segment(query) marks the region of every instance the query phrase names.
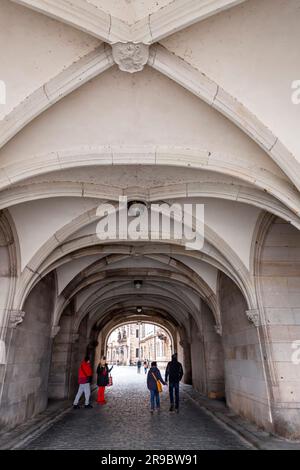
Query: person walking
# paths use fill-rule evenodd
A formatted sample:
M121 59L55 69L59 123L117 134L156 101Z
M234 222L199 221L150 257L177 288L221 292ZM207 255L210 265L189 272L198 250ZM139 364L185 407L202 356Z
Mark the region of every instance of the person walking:
M144 366L144 370L145 374L147 374L148 368L149 367L147 359L146 361L145 359L143 364Z
M151 367L149 370L147 377L147 386L150 392L150 411L152 415L154 413L155 405L156 403L156 408L159 414L160 410L160 394L162 391L162 384L167 385L165 381L163 380L160 372L157 366L157 362L151 362Z
M109 370L109 368L106 362L106 356L103 356L101 359L97 368L97 380L98 390L97 403L102 405L106 404L105 395L105 388L109 383L109 374L113 368L113 365Z
M91 383L93 374L89 356L86 356L80 365L78 373L78 379L79 387L73 405L73 409L80 409L79 401L83 393L85 396L85 408L93 408L90 402L90 394L91 396L90 383Z
M169 386L170 408L170 412L174 411L174 391L175 393L175 410L178 414L179 410L179 384L183 376L183 371L182 364L178 361L177 357L177 353L172 355L172 360L168 363L165 374L165 381L168 382L169 380Z
M140 373L141 372L141 368L142 364L140 358L137 362L137 372Z

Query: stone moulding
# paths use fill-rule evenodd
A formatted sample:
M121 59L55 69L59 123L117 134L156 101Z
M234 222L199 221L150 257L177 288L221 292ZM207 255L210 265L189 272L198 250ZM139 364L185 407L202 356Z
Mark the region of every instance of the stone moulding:
M143 69L149 58L149 46L142 43L135 43L131 42L123 43L119 42L112 45L112 55L115 62L119 67L120 70L125 72L134 73L143 70Z
M79 334L77 333L72 333L70 338L70 342L73 344L77 342L79 339Z
M170 52L162 46L153 46L149 53L147 44L134 45L144 49L143 55L139 52L139 59L129 58L128 52L121 57L116 58L122 68L127 71L134 72L143 69L143 57L149 54L147 64L182 86L224 115L240 128L258 144L286 174L298 189L300 188L300 164L272 132L239 102L205 75L180 58ZM66 70L62 72L34 92L20 104L0 122L0 148L7 142L28 123L59 100L92 78L111 67L114 63L111 48L102 44L99 48L89 54L73 64ZM4 170L0 174L0 185L5 178L9 186L14 181L7 177ZM293 210L297 215L300 211L294 206ZM57 156L53 152L53 158L57 161ZM287 187L280 193L285 194ZM294 193L290 201L296 197ZM126 48L123 43L122 48Z
M282 180L266 170L252 169L251 174L248 166L242 161L228 157L212 154L210 151L195 147L191 148L176 146L107 146L80 146L76 148L53 151L46 154L36 155L23 161L11 163L3 168L4 173L0 177L0 190L5 189L27 178L66 168L75 168L79 166L108 165L123 165L138 164L142 161L144 165L163 165L201 169L235 177L250 184L254 184L258 189L265 190L297 215L300 214L300 197L291 184Z
M9 313L9 327L14 329L15 328L23 322L25 316L25 312L21 310L10 310Z
M256 327L260 326L261 324L259 312L259 310L257 309L246 310L246 315L250 323L251 323Z
M298 189L300 189L300 163L268 128L252 113L241 103L216 83L200 71L160 45L154 45L151 49L149 57L148 65L158 71L185 88L221 113L255 141L286 174Z
M114 16L86 0L12 0L14 2L37 11L65 23L69 24L110 44L113 44L119 41L124 42L142 42L146 44L150 44L206 18L243 2L246 0L196 0L174 0L169 4L131 24L121 19Z
M62 293L64 302L61 303L55 314L55 322L58 323L63 312L70 299L79 292L82 288L86 289L88 286L92 286L98 279L102 280L106 278L107 274L102 268L107 268L108 263L113 268L113 263L119 261L119 256L112 256L96 263L98 269L102 269L100 273L95 273L95 262L86 268L84 278L82 278L80 271L74 279ZM95 298L100 298L104 301L112 301L116 297L116 293L111 294L103 291L99 288L80 307L75 317L78 320L74 321L73 328L77 331L82 320L86 313L86 311L82 317L80 312L85 311L85 307L90 308L93 304ZM216 321L218 315L216 297L204 280L198 281L193 287L205 298L206 298ZM145 268L142 270L136 270L131 273L131 278L136 279L140 274L144 277L146 273L152 276L165 279L167 281L171 279L165 269ZM184 274L186 274L186 267L177 265L178 272L176 278L180 282L184 285L187 285L184 278ZM109 272L122 276L125 271L121 269L114 270L110 268ZM163 262L165 266L170 266L170 258L166 260L159 259L158 262ZM132 292L130 289L122 292L122 294L128 294L132 297ZM182 299L177 298L179 303Z
M160 10L149 15L148 28L149 32L147 37L147 30L144 26L143 37L143 41L153 43L174 33L190 26L195 23L203 20L215 14L244 2L246 0L213 0L208 2L207 0L175 0ZM136 24L135 35L139 29L142 31L142 28L139 28L139 24Z
M222 336L222 325L217 324L215 325L214 326L214 327L216 334L219 334L217 335Z
M198 183L185 183L173 185L166 185L149 190L141 187L129 188L123 191L124 195L131 199L145 199L153 202L166 197L170 198L191 197L210 197L236 201L249 204L271 212L284 220L290 222L296 227L300 229L300 220L293 212L289 210L272 196L255 188L249 187L243 184L237 180L235 183L216 182L206 181L200 178ZM13 205L38 199L44 199L54 197L88 197L98 199L109 199L113 201L118 201L120 191L119 187L112 186L108 187L100 184L63 181L52 181L47 183L34 183L34 185L26 181L22 184L2 191L2 197L0 203L0 210L7 208ZM0 246L4 243L8 245L8 241L2 241L0 236Z
M40 114L65 96L106 70L114 64L110 49L106 47L103 44L96 49L81 58L41 87L36 90L7 115L3 121L0 121L0 148L4 145L27 124Z
M61 245L70 235L76 231L78 227L92 223L97 218L95 209L93 209L75 219L57 232L39 251L31 261L31 265L40 268L41 276L45 276L49 272L60 265L60 260L63 249L64 256L72 256L74 250L84 249L85 255L98 240L96 235L92 237L89 235L84 239L67 242L67 246ZM217 261L218 265L228 272L228 268L232 269L237 274L237 278L239 285L247 300L248 305L254 305L255 301L254 294L249 280L247 271L238 258L222 240L207 227L206 228L207 240L214 245L206 247L205 254L201 253L200 258L206 260L211 264L211 255ZM32 269L25 269L22 273L16 298L16 305L22 306L30 289L35 285L38 280ZM226 259L230 260L230 265L224 262L223 258L217 255L217 251L213 256L214 251L213 246L223 247L225 251ZM132 253L131 248L123 247L122 253ZM204 296L212 301L213 298L208 291ZM215 316L217 324L219 317L218 312ZM54 325L59 322L56 316ZM107 252L107 247L103 247L104 251ZM212 304L212 311L216 310ZM64 297L62 297L62 304L64 301Z
M59 332L61 327L59 326L53 326L51 332L51 338L54 339L57 335Z
M111 15L93 5L85 0L13 0L14 2L56 19L57 20L71 25L104 41L109 41L111 29ZM116 36L119 30L123 37L125 23L115 17L114 34Z
M177 0L131 25L105 12L84 0L59 0L12 0L17 3L40 12L76 27L103 40L109 44L124 43L149 45L161 39L194 23L241 3L246 0ZM300 163L268 128L237 100L198 70L161 46L154 46L148 64L175 81L208 103L232 121L256 142L286 174L299 190L300 188ZM35 117L64 95L58 93L59 97L50 102L46 96L48 84L46 84L31 95L6 117L3 125L0 125L0 147ZM114 61L107 56L111 66ZM87 80L80 80L81 85Z

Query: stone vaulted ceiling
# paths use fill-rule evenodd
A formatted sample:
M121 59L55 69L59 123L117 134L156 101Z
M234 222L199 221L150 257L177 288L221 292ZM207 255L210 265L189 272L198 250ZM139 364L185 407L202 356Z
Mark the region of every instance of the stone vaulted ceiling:
M104 353L105 335L118 324L127 321L153 320L175 333L179 353L183 355L187 381L207 393L210 372L226 386L226 401L232 409L270 431L293 438L299 437L300 381L299 365L292 362L291 349L299 346L300 324L300 265L299 261L300 197L299 80L300 6L297 0L0 0L0 236L0 422L15 424L45 409L49 396L64 398L73 392L69 378L83 351L92 348L97 357ZM187 237L173 238L162 225L156 232L157 238L99 238L99 205L108 203L110 212L119 214L119 196L144 209L153 203L201 204L204 209L204 242L202 248L187 249ZM197 220L190 217L189 228L195 229ZM53 353L50 382L50 343ZM183 223L173 216L175 226ZM24 368L29 363L33 376Z
M41 277L54 270L57 276L58 296L54 321L58 322L63 309L73 299L78 303L78 321L88 313L93 323L99 312L111 312L115 305L129 308L128 299L133 298L132 281L138 276L148 282L143 295L143 303L167 309L172 302L174 315L179 323L185 319L185 311L193 315L198 295L207 300L218 325L217 276L222 270L239 285L251 309L257 306L253 292L253 238L263 211L270 212L299 228L300 146L295 132L300 109L291 102L291 83L297 78L298 66L293 45L300 41L298 0L158 0L154 1L62 0L2 0L0 7L0 40L7 45L0 52L0 78L6 85L7 102L0 106L0 208L8 210L18 236L18 278L14 308L22 307L27 294ZM206 242L202 253L186 253L179 245L101 245L95 235L96 209L101 200L116 203L120 195L151 201L195 200L206 203Z

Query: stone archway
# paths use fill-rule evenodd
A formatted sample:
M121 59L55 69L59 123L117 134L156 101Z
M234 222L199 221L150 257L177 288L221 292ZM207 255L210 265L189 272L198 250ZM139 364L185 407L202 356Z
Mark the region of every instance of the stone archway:
M178 350L178 334L175 328L170 329L166 327L166 322L161 321L153 315L145 316L147 315L134 318L122 319L121 322L114 322L114 326L111 325L106 327L107 334L102 330L99 335L99 343L97 351L103 351L103 355L107 357L108 363L120 365L121 358L121 365L136 365L138 360L142 361L147 360L149 364L153 361L157 361L160 367L166 367L167 362L171 359L171 355ZM104 339L104 350L101 344L102 336ZM101 356L96 353L96 360ZM151 332L151 338L146 336ZM125 331L125 338L123 336Z
M269 399L270 415L275 432L284 436L298 439L300 435L299 406L300 398L298 385L300 378L297 357L297 343L299 336L299 297L300 275L299 265L300 237L298 231L281 219L266 214L261 219L257 231L257 240L253 260L253 270L255 278L259 309L256 322L261 339L265 363Z

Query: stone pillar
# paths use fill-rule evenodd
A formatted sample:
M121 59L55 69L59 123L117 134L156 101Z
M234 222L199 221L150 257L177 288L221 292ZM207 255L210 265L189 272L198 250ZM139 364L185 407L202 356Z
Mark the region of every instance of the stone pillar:
M219 278L219 288L222 328L222 339L224 352L225 370L225 382L226 400L229 407L239 414L270 431L272 430L272 424L270 420L268 394L268 386L266 382L264 364L262 358L259 333L257 326L258 324L258 314L257 310L248 310L246 301L242 293L236 284L228 277L222 273Z
M89 339L87 336L87 324L88 320L86 317L81 323L79 327L78 332L73 332L71 338L71 360L70 365L69 388L69 398L71 399L73 398L78 386L78 370L81 363L88 351Z
M216 399L224 398L225 394L224 363L224 354L222 342L222 329L220 324L216 325L213 314L207 305L202 301L202 323L204 347L206 363L207 394L208 398L218 398Z
M183 354L184 362L183 366L184 370L184 377L183 379L185 384L192 384L192 371L191 350L191 346L190 342L185 339L185 340L180 341L180 345L183 349Z
M213 314L207 304L200 300L199 317L197 324L194 319L191 322L191 348L192 370L192 377L193 387L202 394L211 398L221 398L225 396L224 373L224 358L221 340L221 336L217 334L216 329L215 320Z
M71 355L70 370L69 379L68 398L72 399L75 393L78 386L78 375L79 361L83 359L80 358L79 349L79 333L72 333L71 338Z
M69 305L60 320L60 325L52 328L52 353L50 374L49 381L49 399L68 399L69 393L70 369L73 337L72 336L72 311Z
M53 312L55 289L55 281L54 276L50 274L39 282L31 291L24 304L24 311L9 311L8 334L10 343L5 369L0 415L0 421L2 425L14 426L23 422L46 408L48 401L48 385L51 354L51 321Z
M13 269L10 264L11 263L9 251L9 241L4 238L1 229L1 212L0 214L0 364L5 365L7 361L7 332L9 317L14 314L9 309L11 302L11 291L12 285L15 279L13 276L14 274Z
M0 409L2 404L5 389L7 386L7 372L10 367L10 363L9 359L10 355L10 346L12 343L13 337L15 333L15 329L22 323L26 312L19 310L6 310L5 313L5 318L6 326L3 330L3 349L2 362L0 366L0 391L1 389L0 398Z
M284 437L300 440L300 353L299 349L300 341L300 236L299 231L290 224L279 219L275 219L270 225L264 239L260 244L262 247L256 258L257 265L256 280L260 295L260 310L261 324L259 328L268 366L267 375L270 397L271 418L275 432Z

